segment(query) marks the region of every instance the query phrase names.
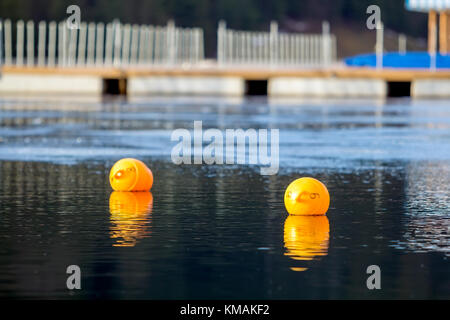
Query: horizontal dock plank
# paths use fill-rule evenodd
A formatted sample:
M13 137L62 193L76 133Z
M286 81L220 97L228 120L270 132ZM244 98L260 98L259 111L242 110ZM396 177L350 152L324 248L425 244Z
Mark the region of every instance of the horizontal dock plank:
M95 75L104 78L126 78L136 76L199 76L232 77L239 77L250 80L267 79L274 77L316 77L358 78L382 79L386 81L412 81L416 79L450 79L450 69L440 70L435 71L427 69L392 69L386 68L379 70L371 68L334 67L325 69L321 68L298 69L278 68L268 68L244 67L240 68L232 67L208 66L191 67L187 68L179 67L157 67L145 68L141 67L137 68L133 67L126 68L104 67L99 68L91 67L67 67L63 68L53 67L33 67L3 66L0 72L7 73L38 74L85 75Z

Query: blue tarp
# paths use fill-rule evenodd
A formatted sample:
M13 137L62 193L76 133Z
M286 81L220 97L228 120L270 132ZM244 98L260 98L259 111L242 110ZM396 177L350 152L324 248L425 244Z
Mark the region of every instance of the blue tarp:
M426 52L409 52L404 54L396 53L385 53L383 56L383 67L396 68L430 68L430 55ZM343 59L347 66L364 67L376 67L376 54L363 54ZM442 69L449 68L450 70L450 55L446 55L436 54L436 68Z

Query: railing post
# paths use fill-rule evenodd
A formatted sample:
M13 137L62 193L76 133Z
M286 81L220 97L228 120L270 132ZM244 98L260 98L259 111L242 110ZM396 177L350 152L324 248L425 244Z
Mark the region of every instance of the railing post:
M87 35L88 36L87 41L87 65L92 66L94 65L95 47L95 32L96 24L92 22L88 24L88 28Z
M129 24L125 24L123 28L123 37L121 49L121 65L125 65L125 66L129 64L130 51L131 31L131 25Z
M40 66L44 66L45 64L45 58L46 38L46 22L44 21L40 21L38 29L39 29L38 36L38 65Z
M112 23L108 23L106 26L106 34L105 51L105 55L104 64L108 65L109 66L113 64L113 53L114 47L113 49L114 35L114 27Z
M139 28L139 43L138 58L137 63L139 64L143 64L144 62L144 56L145 52L147 35L146 32L146 27L142 25Z
M330 25L328 21L323 21L322 26L322 62L324 68L330 64L331 51L330 36Z
M226 35L226 23L224 20L220 20L218 24L217 37L217 54L218 64L221 65L225 64L226 60L226 57L227 45L225 41Z
M335 36L333 35L332 35L330 41L331 39L331 48L332 54L331 52L332 59L333 61L337 61L337 41Z
M95 62L95 66L98 67L104 64L104 35L105 33L104 28L104 24L102 23L98 23L96 27L96 45Z
M120 56L122 44L121 30L121 26L120 22L116 21L114 23L113 21L114 37L114 53L113 62L114 66L116 67L120 66L121 62L121 54Z
M27 44L27 66L30 67L34 65L34 25L33 21L28 21L27 24L27 30L26 34Z
M195 28L193 31L194 31L194 57L193 62L195 62L199 60L200 52L200 34L199 29Z
M295 60L294 64L297 65L301 64L301 54L300 41L300 37L299 35L295 35L294 39L295 51Z
M246 35L245 39L246 47L246 61L247 65L251 65L253 62L253 44L253 33L251 32L247 32Z
M69 29L68 25L66 23L64 26L64 30L68 30L69 35L68 40L68 49L67 64L70 66L74 66L76 62L76 53L77 39L78 29Z
M0 68L2 67L3 63L3 31L3 22L1 18L0 21Z
M407 50L407 39L405 35L404 34L400 34L398 37L398 42L399 52L401 55L405 55Z
M166 37L167 49L167 53L166 51L167 57L167 64L171 66L173 66L175 62L175 24L173 20L169 20L167 24L166 34L167 38Z
M56 45L56 22L52 21L49 24L49 34L48 41L49 39L48 46L48 54L47 65L53 67L55 66Z
M23 64L24 50L24 22L20 19L17 23L16 47L16 65L18 66L22 66Z
M132 26L131 37L130 64L132 65L136 65L137 63L138 51L139 31L139 27L138 25L134 25Z
M7 65L11 65L12 63L12 45L11 26L11 21L8 19L4 21L4 42L5 46L4 49L5 53L4 64Z
M64 22L59 22L57 25L57 35L58 39L57 44L57 61L58 67L61 67L62 66L64 62L64 58L63 51L65 50L64 47L65 44L64 43L65 38L64 31Z
M383 43L384 37L384 26L383 24L380 20L377 24L376 31L376 68L378 69L382 69L383 67L383 61L384 41Z
M78 34L78 50L76 64L77 66L81 66L85 65L86 59L86 48L87 28L87 24L84 22L80 24L80 26Z
M65 65L66 45L66 26L65 22L60 22L58 25L58 66L61 67Z
M195 62L197 62L197 63L201 60L203 60L205 56L204 49L204 38L203 29L200 28L199 31L199 60Z
M174 33L174 63L177 64L178 64L183 61L180 59L179 54L180 50L182 50L182 45L180 42L180 34L182 31L182 29L180 28L175 28Z
M148 59L148 63L152 65L158 64L159 51L160 43L160 31L159 27L155 27L149 26L149 42L150 46Z
M161 34L162 32L160 27L156 26L154 29L154 35L153 33L154 39L154 53L152 57L152 61L151 63L156 65L161 63L160 59L161 43Z
M284 53L285 55L284 48L284 41L285 35L284 33L278 35L278 41L276 42L278 47L277 53L277 57L276 64L279 65L283 65L284 61Z
M147 42L148 44L146 56L146 61L149 65L153 65L155 63L156 49L156 29L152 26L147 26Z
M278 31L278 23L274 21L272 21L270 25L270 64L273 68L274 65L275 67L278 62L278 37L279 39Z
M188 36L189 48L189 52L188 59L189 63L192 63L195 55L195 33L194 29L189 29Z
M226 33L227 44L226 47L227 53L226 55L227 57L225 62L231 64L234 62L234 54L233 56L234 45L233 40L234 42L234 32L231 30L227 30Z
M295 36L293 35L289 35L288 40L289 38L288 44L289 42L289 64L291 65L295 65L295 55L296 57L295 48Z

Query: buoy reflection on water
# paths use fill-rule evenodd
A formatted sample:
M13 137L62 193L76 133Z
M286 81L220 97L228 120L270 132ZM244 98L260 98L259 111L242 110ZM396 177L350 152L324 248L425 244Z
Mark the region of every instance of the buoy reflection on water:
M150 236L151 220L151 213L153 205L153 197L151 192L119 192L115 191L111 193L109 201L110 215L110 237L115 240L114 246L131 247L135 246L138 240Z
M313 260L328 254L329 242L329 236L330 228L327 216L299 216L289 215L285 221L284 228L284 243L286 250L285 255L294 260L306 261ZM292 267L291 270L296 271L304 271L308 269L304 267Z

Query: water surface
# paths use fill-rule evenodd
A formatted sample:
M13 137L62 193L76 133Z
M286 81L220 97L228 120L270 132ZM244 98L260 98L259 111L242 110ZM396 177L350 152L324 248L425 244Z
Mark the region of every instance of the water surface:
M408 99L381 101L336 101L252 100L212 98L166 98L90 101L79 99L0 99L0 296L19 298L210 299L335 299L361 298L450 299L449 259L450 255L450 101L412 101ZM262 176L257 165L174 165L169 157L174 143L169 138L175 128L192 129L195 120L202 120L204 128L280 129L280 169L276 176ZM282 201L285 188L293 180L302 176L313 176L326 184L332 197L327 217L316 218L288 217ZM138 157L151 167L156 181L150 193L136 194L113 193L108 182L109 171L114 162L123 157ZM69 292L66 287L66 267L74 264L80 266L82 273L82 290ZM381 290L368 290L366 268L375 264L381 267Z

